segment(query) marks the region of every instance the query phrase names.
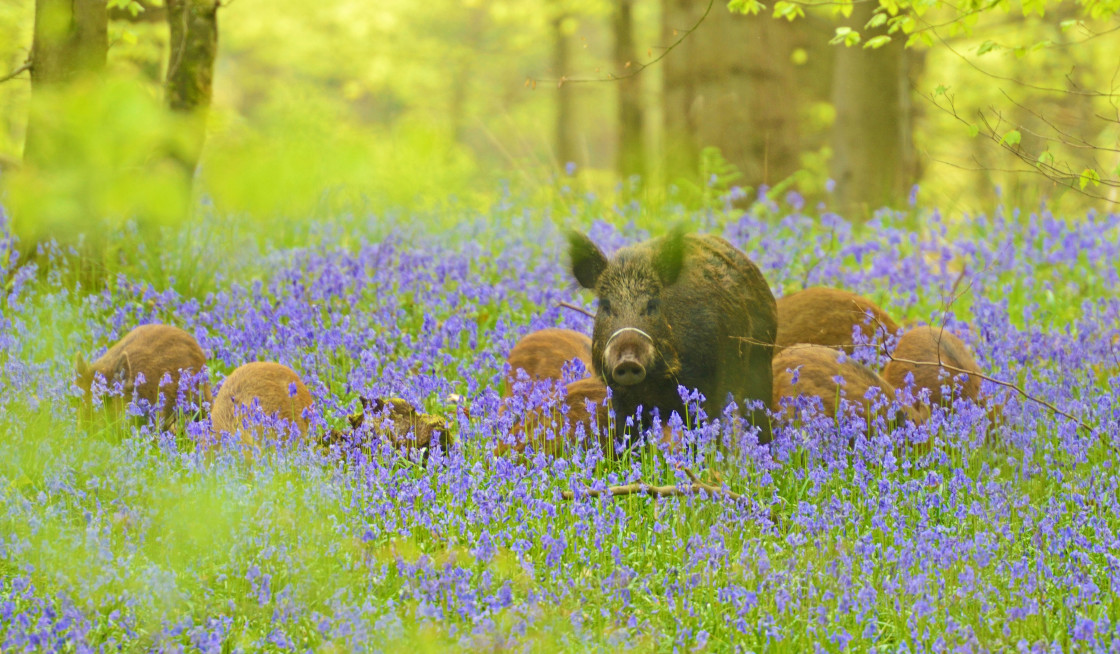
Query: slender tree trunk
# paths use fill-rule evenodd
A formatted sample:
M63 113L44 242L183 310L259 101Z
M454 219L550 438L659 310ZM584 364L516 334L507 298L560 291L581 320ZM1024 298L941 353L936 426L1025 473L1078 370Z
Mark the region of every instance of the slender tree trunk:
M796 28L785 21L777 21L768 16L747 16L731 13L718 1L703 21L664 59L665 160L668 177L695 177L702 147L718 146L724 159L743 172L742 184L777 183L799 167L798 85L795 67L791 60ZM699 21L708 3L685 0L663 0L663 46L668 46Z
M179 157L181 163L192 177L204 144L206 119L212 96L213 71L218 42L217 0L167 0L167 14L170 31L170 51L166 82L166 100L169 108L185 115L190 133L189 139Z
M557 162L562 168L576 161L576 151L575 106L571 86L560 82L557 91L557 106L555 142ZM562 27L567 16L560 14L553 21L553 36L554 40L553 61L553 69L557 78L561 79L570 72L571 61L570 42Z
M833 156L830 173L836 184L838 207L853 217L867 216L872 209L904 200L914 179L915 155L912 142L912 114L909 78L909 53L905 50L902 35L895 34L891 42L882 48L871 50L860 46L840 48L836 55L833 94L836 117L833 129ZM849 25L863 33L864 42L882 32L863 30L877 3L856 3Z
M42 98L84 76L96 74L104 69L108 50L106 0L36 0L33 40L31 58L31 79L33 100L29 117L24 153L25 161L34 165L48 165L55 149L51 142L49 101Z
M452 125L452 133L456 143L462 143L465 136L465 120L471 84L474 80L474 67L476 63L476 53L482 49L482 42L488 13L485 7L477 6L466 9L469 17L465 26L465 33L459 39L463 52L459 54L457 71L452 82L450 109Z
M634 0L617 0L614 21L615 48L614 53L616 72L623 77L617 83L619 103L618 107L619 135L617 158L617 171L624 181L634 175L645 176L645 156L643 142L643 125L644 119L641 100L641 76L632 74L638 64L634 41L634 30L632 12Z

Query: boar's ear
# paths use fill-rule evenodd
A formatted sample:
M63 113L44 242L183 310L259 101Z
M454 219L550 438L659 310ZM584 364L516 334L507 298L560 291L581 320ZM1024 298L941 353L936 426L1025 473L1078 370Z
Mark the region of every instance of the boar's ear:
M653 265L663 285L667 287L675 283L682 269L685 252L685 230L681 227L676 227L663 239L654 252Z
M134 387L135 376L133 372L131 362L127 351L121 353L113 368L111 381L118 379L123 379L125 390L130 390Z
M74 362L74 369L78 378L81 379L91 376L91 371L88 363L84 358L82 354L79 353L75 355Z
M601 251L590 239L587 235L573 230L567 233L573 275L582 287L589 289L594 289L599 277L607 265L607 260Z

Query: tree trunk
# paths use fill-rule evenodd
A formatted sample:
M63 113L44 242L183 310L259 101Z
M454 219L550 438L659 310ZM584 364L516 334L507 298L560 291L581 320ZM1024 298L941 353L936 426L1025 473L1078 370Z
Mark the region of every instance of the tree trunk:
M166 82L166 100L170 109L184 114L188 123L189 137L178 159L192 177L204 144L206 119L212 96L213 69L218 45L217 0L167 0L167 14L170 31L170 51Z
M571 87L562 81L564 77L570 72L571 56L569 39L562 29L566 16L560 13L553 21L554 48L553 53L553 71L559 80L557 91L557 105L555 143L557 162L561 168L576 161L575 123L575 106Z
M906 198L914 177L915 156L912 140L912 115L909 78L909 53L905 50L903 36L896 33L889 44L876 50L841 46L835 58L833 99L836 115L833 131L833 155L830 174L836 183L838 209L848 212L852 218L866 216L875 208L898 203ZM871 19L876 3L856 3L849 25L862 33L864 43L884 30L867 31L862 28Z
M798 95L796 69L790 58L794 46L795 28L785 21L778 21L768 16L746 16L730 12L718 1L699 25L664 59L665 161L669 179L684 176L695 179L702 147L717 146L725 159L744 174L740 182L751 185L776 183L799 168ZM663 45L668 46L699 21L708 4L684 0L663 0Z
M619 139L616 164L618 172L624 182L634 175L645 177L645 159L643 143L643 113L641 101L641 76L633 74L638 64L634 41L632 11L634 0L617 0L614 22L615 47L614 52L616 73L622 77L617 81L618 101Z
M25 138L24 160L34 165L46 165L54 149L50 143L49 113L42 96L67 85L84 76L98 73L104 69L108 49L106 0L36 0L31 59L31 80L33 99Z

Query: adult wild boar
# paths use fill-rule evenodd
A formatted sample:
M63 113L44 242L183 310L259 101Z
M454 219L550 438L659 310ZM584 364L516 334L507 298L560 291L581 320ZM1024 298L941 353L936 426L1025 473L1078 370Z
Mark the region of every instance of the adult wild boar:
M509 370L503 395L507 397L512 396L515 384L522 373L531 381L562 380L564 366L577 359L583 362L588 371L592 370L591 353L592 340L584 334L570 329L548 328L529 333L518 341L512 349L508 357Z
M898 324L878 306L868 299L845 290L825 287L811 287L777 299L778 329L776 342L779 349L798 343L813 344L842 349L851 354L854 348L853 332L858 328L870 344L881 345L888 335L892 335L899 330Z
M206 363L206 356L195 338L187 332L177 327L161 324L146 324L134 328L91 365L79 354L75 359L76 384L83 392L83 400L88 405L92 399L92 387L95 376L100 373L110 385L117 381L123 381L124 397L111 401L110 405L119 411L133 395L148 402L154 409L163 395L161 418L164 427L170 424L178 407L179 386L183 373L190 375L201 373ZM195 391L188 394L187 399L196 404L211 400L209 384L203 380ZM168 383L160 385L165 375L169 377ZM143 378L139 385L135 382L141 374Z
M593 371L611 388L613 407L620 422L642 407L641 421L649 427L655 408L664 422L674 410L684 417L686 411L677 386L699 390L705 397L703 408L709 417L718 417L731 395L740 405L745 400L757 400L768 406L771 400L772 380L771 362L777 327L775 300L760 270L746 255L716 235L692 235L676 231L667 236L621 249L609 260L586 235L573 231L568 236L572 271L580 286L593 290L598 300L592 342ZM771 439L766 409L755 409L751 418L760 430L760 443Z

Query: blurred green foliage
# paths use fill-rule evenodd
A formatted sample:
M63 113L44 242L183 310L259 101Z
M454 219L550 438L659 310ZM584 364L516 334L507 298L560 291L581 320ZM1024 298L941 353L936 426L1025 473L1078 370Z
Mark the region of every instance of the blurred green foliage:
M610 1L590 0L382 2L375 8L357 0L275 0L266 5L245 0L227 4L220 12L220 41L207 139L195 185L176 163L183 131L161 108L168 35L163 21L111 21L107 78L46 102L59 136L49 169L18 168L31 97L27 73L0 85L0 195L26 244L48 235L73 244L82 232L89 240L134 221L143 235L182 218L202 195L232 221L260 221L291 237L294 222L344 211L385 213L432 209L449 200L481 209L497 202L503 180L567 211L571 191L594 193L607 207L632 197L635 187L615 174L617 84L612 84ZM1056 169L1085 191L1115 198L1120 163L1109 149L1120 145L1113 80L1117 42L1115 0L1093 2L1082 7L1056 1L954 7L942 2L882 2L874 23L913 37L922 64L915 71L913 137L922 161L921 202L951 211L979 211L991 206L997 185L1008 203L1033 204L1045 196L1069 211L1098 203L1036 174L1042 165ZM640 189L643 206L654 212L662 202L713 203L712 173L722 189L734 176L710 150L696 179L664 179L656 154L661 144L660 69L654 65L642 72L650 162L648 180ZM29 54L34 0L11 0L0 6L0 75L19 67ZM599 79L600 83L562 85L574 96L581 167L570 177L554 157L556 94L560 76ZM830 148L814 146L801 154L802 170L779 185L826 199ZM666 42L658 3L639 1L634 5L638 48L643 63L661 55ZM801 132L815 144L834 127L835 112L825 96L800 109ZM765 12L790 18L804 12L819 24L851 10L850 2L817 7L778 3ZM555 22L574 44L570 71L552 70ZM811 49L799 47L790 55L806 75L830 74ZM750 13L752 5L741 3L731 8Z
M189 177L176 160L184 150L182 119L163 110L157 98L131 79L117 78L89 80L61 89L51 89L31 106L42 113L43 123L51 135L43 140L40 165L26 165L6 175L6 203L12 212L15 231L22 239L33 243L52 236L68 242L76 230L95 238L99 232L119 227L127 220L135 219L142 224L165 224L184 215L189 201Z

